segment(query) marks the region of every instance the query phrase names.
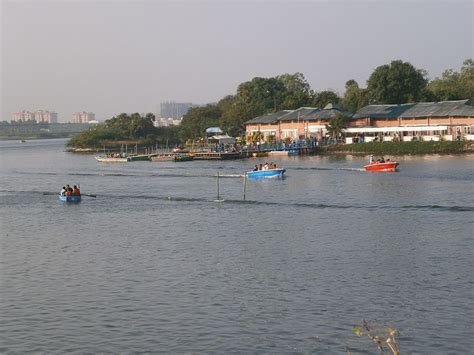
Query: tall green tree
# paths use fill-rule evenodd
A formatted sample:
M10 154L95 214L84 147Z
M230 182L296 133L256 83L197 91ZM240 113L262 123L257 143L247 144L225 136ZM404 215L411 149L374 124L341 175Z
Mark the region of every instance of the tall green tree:
M436 101L470 99L473 104L474 102L474 62L471 58L464 61L459 73L451 69L445 70L442 74L440 78L436 78L429 83L428 90L433 96Z
M370 76L367 82L368 97L370 103L383 104L400 104L410 102L416 102L422 100L425 88L427 87L426 71L420 69L416 69L413 65L408 62L404 62L400 60L396 60L388 64L377 67Z
M342 105L344 109L350 112L355 112L361 108L367 105L368 103L367 93L365 89L361 89L356 81L351 79L352 80L347 81L345 87L346 91L342 100Z
M309 84L302 73L298 72L294 74L284 74L276 77L283 83L285 90L281 94L282 98L281 109L295 109L300 107L307 106L311 104L314 98L315 93L311 89Z
M296 73L294 74L284 74L276 77L266 78L257 77L238 86L236 94L233 96L224 97L218 104L222 111L221 124L229 134L240 135L244 133L244 128L243 123L249 119L267 113L274 112L285 109L295 109L302 106L310 105L313 99L314 94L302 73Z
M314 95L312 103L312 105L316 107L323 108L328 104L330 103L335 104L339 104L341 100L341 99L338 94L333 91L329 90L325 90L318 93Z
M217 104L209 104L204 106L196 107L191 108L184 116L182 122L180 126L180 130L179 135L182 140L193 139L205 136L205 130L210 127L217 126L219 125L219 120L222 115L222 111Z

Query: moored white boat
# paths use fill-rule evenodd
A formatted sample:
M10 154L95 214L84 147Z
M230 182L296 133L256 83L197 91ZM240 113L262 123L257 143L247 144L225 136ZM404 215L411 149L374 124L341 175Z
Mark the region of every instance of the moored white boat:
M124 163L129 161L129 158L127 157L122 157L100 156L96 156L95 158L98 162L109 163Z
M151 156L151 160L155 162L164 161L174 161L176 153L161 153L160 154L156 154Z
M285 150L281 150L283 151L271 151L267 154L270 156L287 156L289 155L289 151Z

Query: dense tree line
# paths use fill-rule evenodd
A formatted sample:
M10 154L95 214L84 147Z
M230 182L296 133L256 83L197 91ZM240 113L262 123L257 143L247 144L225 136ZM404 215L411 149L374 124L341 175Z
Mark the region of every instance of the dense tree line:
M78 135L69 144L73 146L97 146L103 141L139 140L147 144L174 143L204 136L206 127L218 126L231 136L240 136L244 134L244 122L252 118L268 113L299 108L305 106L322 108L329 103L337 104L346 111L353 112L369 104L401 104L409 102L469 99L474 103L474 61L468 58L458 72L448 68L439 78L429 81L426 70L416 68L410 63L399 60L377 67L368 78L365 88L360 87L356 81L351 79L346 82L344 95L340 96L335 91L327 90L319 92L312 89L302 73L286 74L268 78L256 77L239 85L235 94L226 96L217 102L198 107L191 108L184 117L181 126L157 128L153 126L154 114L147 114L144 118L137 113L129 115L121 114ZM343 119L339 118L330 124L332 131L337 132L344 126Z
M243 123L249 119L267 113L276 112L283 109L289 110L304 106L318 107L322 108L329 103L338 104L342 109L353 112L369 104L401 104L409 102L469 99L474 103L474 63L472 59L467 59L459 72L450 69L445 71L440 78L436 78L430 82L428 78L428 74L425 70L415 68L411 63L398 60L375 68L367 81L366 88L361 88L357 82L351 79L346 82L344 95L340 96L335 92L330 90L317 92L312 89L302 73L285 74L269 78L263 78L257 77L238 86L236 94L225 97L218 102L201 107L192 108L184 117L179 135L182 140L203 136L205 128L212 126L219 126L228 133L235 136L243 134L244 128Z
M152 146L156 144L174 144L178 142L178 127L154 127L153 122L156 118L151 112L142 117L139 113L128 114L122 113L108 120L103 123L95 125L88 130L80 133L72 138L68 143L69 146L76 147L88 147L99 148L105 144L110 144L116 142L138 142L142 145L147 145Z
M302 72L294 74L284 74L279 76L268 78L257 77L238 86L236 94L227 96L216 103L190 109L183 119L180 131L180 136L182 140L191 139L203 135L205 128L212 126L218 126L231 135L237 136L243 134L244 130L243 123L249 119L267 113L276 112L283 109L288 110L294 109L304 106L321 107L330 102L339 103L342 99L334 92L329 90L317 92L311 89Z

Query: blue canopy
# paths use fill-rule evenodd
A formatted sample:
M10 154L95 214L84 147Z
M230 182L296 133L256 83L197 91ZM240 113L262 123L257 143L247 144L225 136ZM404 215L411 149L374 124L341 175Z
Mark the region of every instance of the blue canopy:
M206 133L223 133L223 131L218 127L210 127L206 129Z

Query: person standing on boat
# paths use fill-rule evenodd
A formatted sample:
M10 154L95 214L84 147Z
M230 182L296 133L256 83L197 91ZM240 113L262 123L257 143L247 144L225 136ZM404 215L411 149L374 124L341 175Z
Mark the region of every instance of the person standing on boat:
M372 164L374 161L373 157L374 158L373 154L372 156L371 154L369 157L369 164Z
M66 191L66 190L65 186L63 186L60 192L60 196L64 196Z

